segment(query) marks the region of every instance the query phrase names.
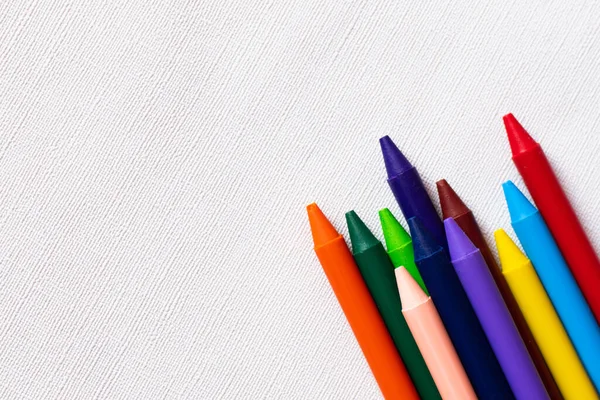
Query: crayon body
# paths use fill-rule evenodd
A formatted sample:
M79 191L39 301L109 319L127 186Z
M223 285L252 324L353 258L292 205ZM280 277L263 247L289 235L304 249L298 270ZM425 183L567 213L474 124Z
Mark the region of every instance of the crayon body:
M403 314L424 358L443 399L477 400L477 398L462 365L432 301L424 292L404 267L400 267L395 270L398 286L403 306Z
M500 268L477 223L473 213L445 180L439 180L436 184L444 221L448 218L453 218L470 240L480 251L502 297L522 338L551 399L559 400L563 398L552 374L518 304Z
M380 144L388 177L387 181L401 209L402 213L407 221L413 217L418 217L426 228L442 247L447 250L447 246L443 224L425 188L417 170L405 157L389 137L385 136L380 139Z
M599 398L555 310L530 262L503 230L497 230L495 234L496 241L504 275L530 327L552 373L563 395L566 400L595 400Z
M414 261L414 253L412 244L412 240L409 235L399 222L387 208L385 208L379 211L379 215L383 233L386 244L388 254L395 269L403 265L419 285L426 295L430 296Z
M422 399L441 399L440 395L416 343L402 314L402 307L394 273L394 269L384 248L354 211L346 213L346 219L350 236L354 258L369 291L380 313L396 347L402 358L417 391Z
M411 218L408 222L413 242L416 264L427 287L448 334L477 395L481 399L513 399L514 397L506 379L487 339L445 251L429 233L418 218Z
M519 190L512 182L508 181L503 186L513 227L527 255L530 259L560 318L581 360L597 390L600 388L600 328L593 315L543 219L539 212Z
M320 210L315 203L306 206L314 242L314 249L319 260L353 332L378 384L383 396L387 399L419 399L415 389L373 300L370 295L351 254L343 238L335 229Z
M519 123L511 113L503 117L510 144L514 162L541 214L544 219L581 290L597 320L600 324L600 261L559 182L542 149Z
M480 252L451 217L444 221L451 259L452 263L464 289L516 398L521 400L550 399L543 384L511 317Z

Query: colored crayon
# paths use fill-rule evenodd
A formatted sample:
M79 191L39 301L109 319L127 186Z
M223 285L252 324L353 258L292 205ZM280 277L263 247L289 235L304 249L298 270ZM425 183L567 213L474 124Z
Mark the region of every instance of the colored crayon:
M597 320L600 324L600 261L597 254L588 238L541 147L527 132L511 113L503 117L514 162L541 214L544 219L581 290Z
M346 217L354 259L389 332L396 347L401 356L419 395L424 399L441 399L440 395L416 343L402 314L402 307L394 273L394 268L382 244L372 233L354 211L346 212Z
M418 268L458 355L478 397L482 399L514 399L513 394L473 309L466 295L445 251L416 216L407 221L412 237L415 256L415 262Z
M527 255L530 259L556 310L581 360L597 390L600 389L600 328L582 294L548 228L539 212L512 182L508 181L503 186L512 225Z
M403 267L399 267L395 271L398 286L403 306L402 312L418 345L442 397L446 399L476 400L477 398L456 352L431 299L421 288L407 270Z
M416 168L412 165L388 136L380 137L380 144L388 177L387 181L400 207L405 219L408 220L413 217L418 217L426 228L443 248L447 250L447 246L443 224L427 192Z
M313 238L315 252L319 260L353 332L384 397L388 399L420 399L371 296L363 280L351 254L344 240L315 203L306 206Z
M389 209L385 208L379 211L379 216L386 245L388 254L394 267L397 268L401 266L405 267L427 296L430 296L414 261L414 254L411 237L408 233L394 216Z
M566 400L586 400L599 399L596 391L579 359L575 350L531 263L502 229L495 231L495 238L502 267L502 271L539 345L549 367L563 395Z
M536 341L503 274L498 265L495 258L482 233L472 211L466 205L449 184L446 180L441 180L436 183L440 203L444 220L452 217L470 240L480 251L503 299L524 342L549 395L552 400L561 400L563 397Z
M547 392L512 319L481 253L469 239L452 218L448 218L444 222L451 260L456 272L503 371L516 398L520 400L549 399Z

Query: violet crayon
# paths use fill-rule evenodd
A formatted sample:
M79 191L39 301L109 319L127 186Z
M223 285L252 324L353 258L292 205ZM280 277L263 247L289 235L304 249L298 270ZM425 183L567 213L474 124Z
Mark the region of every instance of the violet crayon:
M523 341L518 331L480 251L473 244L452 218L447 218L444 223L452 263L462 285L501 367L515 396L519 400L545 400L549 399L547 392Z

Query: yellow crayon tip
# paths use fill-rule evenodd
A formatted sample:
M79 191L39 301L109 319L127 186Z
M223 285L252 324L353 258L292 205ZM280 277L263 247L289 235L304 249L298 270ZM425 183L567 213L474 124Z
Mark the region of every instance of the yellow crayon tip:
M503 272L507 272L512 269L519 267L529 262L528 258L525 255L503 229L497 229L494 233L496 243Z

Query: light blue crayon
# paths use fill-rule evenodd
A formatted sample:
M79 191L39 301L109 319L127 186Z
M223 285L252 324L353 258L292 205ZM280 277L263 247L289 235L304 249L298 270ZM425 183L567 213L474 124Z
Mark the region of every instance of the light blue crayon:
M511 220L511 224L519 239L527 255L530 259L564 326L576 350L596 389L600 391L600 327L597 323L550 232L540 213L516 186L511 181L507 181L503 186Z

